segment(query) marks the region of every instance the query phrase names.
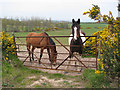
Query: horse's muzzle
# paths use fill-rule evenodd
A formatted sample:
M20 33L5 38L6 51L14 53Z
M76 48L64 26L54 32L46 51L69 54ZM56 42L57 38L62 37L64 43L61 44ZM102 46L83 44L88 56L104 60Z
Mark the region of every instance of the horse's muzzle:
M56 66L56 64L53 64L53 66Z
M56 62L55 63L54 61L53 66L56 66Z

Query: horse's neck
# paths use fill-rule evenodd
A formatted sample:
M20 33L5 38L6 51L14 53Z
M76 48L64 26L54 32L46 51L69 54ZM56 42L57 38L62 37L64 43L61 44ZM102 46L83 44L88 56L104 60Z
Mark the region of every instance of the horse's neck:
M49 47L49 48L52 53L56 53L56 45L55 44L51 44L49 45L53 45Z

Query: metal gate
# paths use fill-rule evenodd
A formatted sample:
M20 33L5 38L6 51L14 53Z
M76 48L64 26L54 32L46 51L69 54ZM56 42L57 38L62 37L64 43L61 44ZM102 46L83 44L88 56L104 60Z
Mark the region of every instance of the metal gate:
M71 58L68 57L70 52L69 47L68 43L67 45L68 39L71 36L48 36L53 39L56 44L58 55L57 60L57 64L58 65L54 66L50 64L48 56L46 50L43 52L43 56L41 60L42 63L39 65L38 61L40 52L38 51L41 49L36 49L34 52L34 56L36 60L31 63L30 63L29 59L30 55L29 57L26 45L26 39L25 41L26 37L25 36L17 37L14 36L14 41L16 41L17 54L18 58L22 61L25 66L35 68L44 69L55 70L75 72L79 72L85 68L90 68L97 69L97 36L80 36L82 37L86 37L86 40L82 43L84 43L90 38L91 38L95 37L96 39L95 38L96 46L95 44L96 50L95 49L94 59L93 57L91 58L89 57L88 59L89 54L84 54L86 53L82 54L82 59L81 57L80 59L79 56L79 54L75 53L74 52L73 58L69 59ZM45 37L43 36L33 36L31 37L29 38L36 38ZM88 56L86 57L83 58L83 56ZM73 46L75 47L76 46L77 48L77 45ZM66 44L63 44L64 43Z

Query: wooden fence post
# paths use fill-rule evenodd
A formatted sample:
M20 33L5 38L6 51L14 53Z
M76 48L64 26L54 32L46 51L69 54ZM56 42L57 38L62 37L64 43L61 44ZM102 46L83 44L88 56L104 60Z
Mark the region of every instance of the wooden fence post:
M98 51L98 59L101 59L100 55L101 53L100 49L101 51L101 40L99 40L99 44Z
M99 56L97 56L97 52L98 54L97 45L97 36L94 38L96 38L95 43L96 41L96 69L98 69L98 66L97 57L99 58Z
M12 32L13 40L15 47L15 54L17 57L17 50L16 45L14 32Z

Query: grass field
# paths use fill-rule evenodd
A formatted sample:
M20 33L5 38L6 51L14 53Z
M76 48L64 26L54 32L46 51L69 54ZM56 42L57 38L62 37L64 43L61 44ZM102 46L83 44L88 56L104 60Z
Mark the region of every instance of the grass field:
M81 26L81 30L85 32L87 36L89 36L93 34L94 32L102 30L105 26L106 27L107 24L98 24L100 23L88 24L82 23ZM49 35L50 36L69 36L71 32L71 29L60 29L62 30L51 31L47 31L47 32ZM60 42L64 44L68 44L68 38L57 38ZM30 32L17 32L16 31L15 36L25 36ZM45 31L43 31L38 31L35 33L41 33ZM23 39L20 40L25 43L25 38ZM17 43L19 43L19 40L16 39ZM57 44L56 40L55 43Z
M81 23L81 30L85 32L87 36L88 35L92 35L94 32L102 30L105 26L106 27L107 24L101 24L97 23L91 24L87 24L83 23L82 25ZM66 35L70 35L71 31L71 29L63 29L61 30L51 31L47 31L47 33L51 36L60 35L61 36ZM16 36L25 36L30 32L23 32L25 33L20 32L19 33L15 33ZM39 33L43 32L42 30L41 32L39 31L36 32Z

